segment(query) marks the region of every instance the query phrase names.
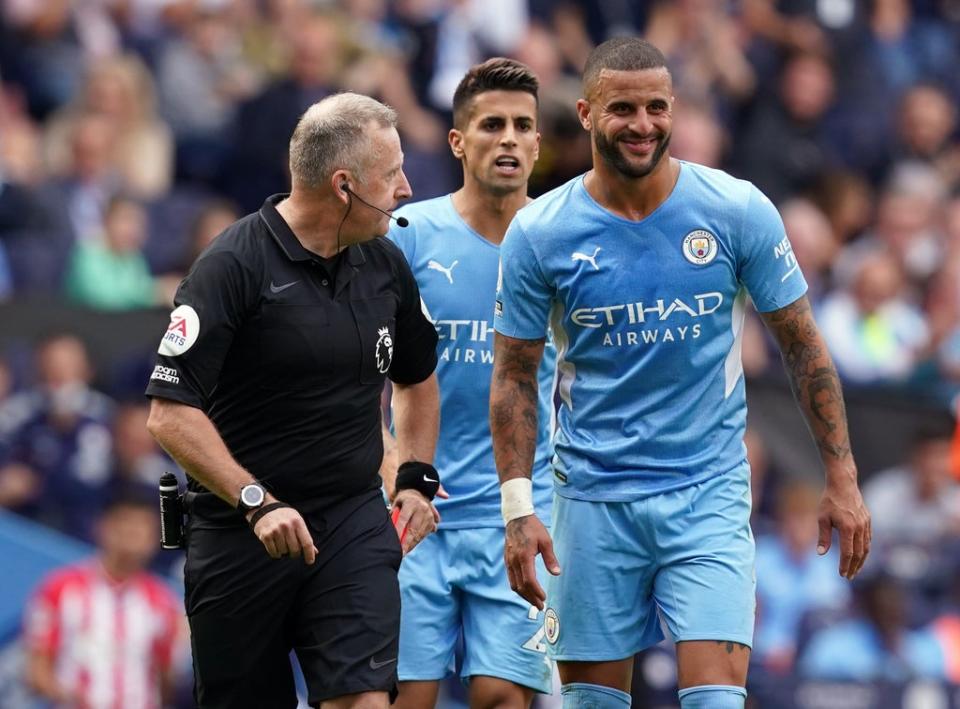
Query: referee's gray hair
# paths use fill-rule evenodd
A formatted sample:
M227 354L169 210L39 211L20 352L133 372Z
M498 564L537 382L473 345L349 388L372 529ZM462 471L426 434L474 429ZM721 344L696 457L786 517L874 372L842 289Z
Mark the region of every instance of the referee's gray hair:
M317 188L337 169L350 169L358 182L363 182L365 169L380 157L373 154L367 129L369 123L374 122L381 128L396 127L397 115L394 109L370 97L345 91L326 98L310 106L298 121L289 145L289 165L293 182L308 188Z

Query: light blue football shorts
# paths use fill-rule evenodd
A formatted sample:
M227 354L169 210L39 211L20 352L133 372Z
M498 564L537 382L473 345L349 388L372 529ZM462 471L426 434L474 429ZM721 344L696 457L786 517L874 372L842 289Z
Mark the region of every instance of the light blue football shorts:
M552 692L552 664L546 654L542 614L510 589L503 558L503 528L485 528L440 530L428 536L402 561L399 574L401 594L401 620L398 674L400 681L439 680L455 673L455 649L462 632L464 653L459 676L466 682L473 676L489 676L504 679L542 693ZM546 571L538 557L538 575L541 585L545 583Z
M748 467L744 466L699 484L631 502L592 502L555 496L553 511L553 539L562 574L548 577L545 634L550 656L557 660L600 661L624 659L662 640L661 618L674 642L693 640L731 641L751 646L755 616L755 546L750 524L751 499Z

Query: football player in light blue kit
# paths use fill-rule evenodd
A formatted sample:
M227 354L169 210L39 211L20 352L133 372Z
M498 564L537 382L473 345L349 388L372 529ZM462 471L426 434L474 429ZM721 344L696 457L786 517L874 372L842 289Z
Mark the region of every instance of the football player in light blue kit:
M408 218L409 227L392 229L389 235L403 251L420 286L423 303L438 332L438 374L441 396L441 426L435 460L449 498L435 502L441 517L439 529L405 557L399 572L402 602L399 665L400 692L395 707L417 709L435 706L439 680L454 673L457 638L462 634L464 650L460 675L468 683L471 707L528 707L535 692L552 691L552 666L545 653L542 612L510 591L503 562L503 523L488 420L490 379L493 367L493 315L501 240L514 213L527 202L527 181L538 153L537 112L537 79L524 64L497 57L472 68L462 80L454 96L454 126L449 135L450 148L463 165L464 187L450 195L406 206L396 212ZM548 521L553 487L549 469L554 358L548 355L540 368L533 497L539 516Z
M715 170L669 158L672 105L671 78L660 50L638 38L619 38L597 46L586 63L578 115L593 139L593 170L542 197L516 215L501 246L502 284L498 293L491 423L506 526L506 562L513 589L533 604L546 604L545 637L561 673L564 707L628 707L633 654L661 640L661 617L676 645L682 709L742 709L754 619L754 542L751 534L749 476L743 440L746 412L740 345L746 296L750 296L778 343L798 401L819 447L828 480L819 505L819 552L826 553L834 526L840 531L840 574L851 579L863 565L870 543L869 517L859 492L838 378L810 312L805 285L776 209L753 185ZM553 542L530 505L528 477L535 447L537 390L534 375L549 320L558 352L560 407L556 440ZM539 552L552 574L545 594L531 569Z

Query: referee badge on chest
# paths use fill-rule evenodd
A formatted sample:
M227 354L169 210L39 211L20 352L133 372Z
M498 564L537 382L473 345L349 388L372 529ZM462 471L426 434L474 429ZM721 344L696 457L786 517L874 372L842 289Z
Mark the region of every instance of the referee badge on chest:
M706 230L698 229L687 234L683 241L682 247L683 255L690 263L700 266L705 265L714 260L718 252L718 244L715 236Z
M375 347L375 360L379 373L386 373L390 368L392 362L393 344L388 326L384 326L378 329L378 338Z

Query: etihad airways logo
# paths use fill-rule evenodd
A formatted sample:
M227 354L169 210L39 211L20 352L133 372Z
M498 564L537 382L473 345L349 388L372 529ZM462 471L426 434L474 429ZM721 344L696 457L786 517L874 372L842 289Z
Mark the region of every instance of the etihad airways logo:
M694 295L688 303L680 298L633 302L595 307L579 308L571 312L570 318L574 324L588 328L600 328L618 325L630 325L665 321L674 316L685 316L689 318L699 318L713 313L719 309L723 303L723 295L717 291Z
M487 342L491 340L495 329L487 320L463 320L437 320L433 321L440 340L456 340L462 337L466 337L473 342Z

